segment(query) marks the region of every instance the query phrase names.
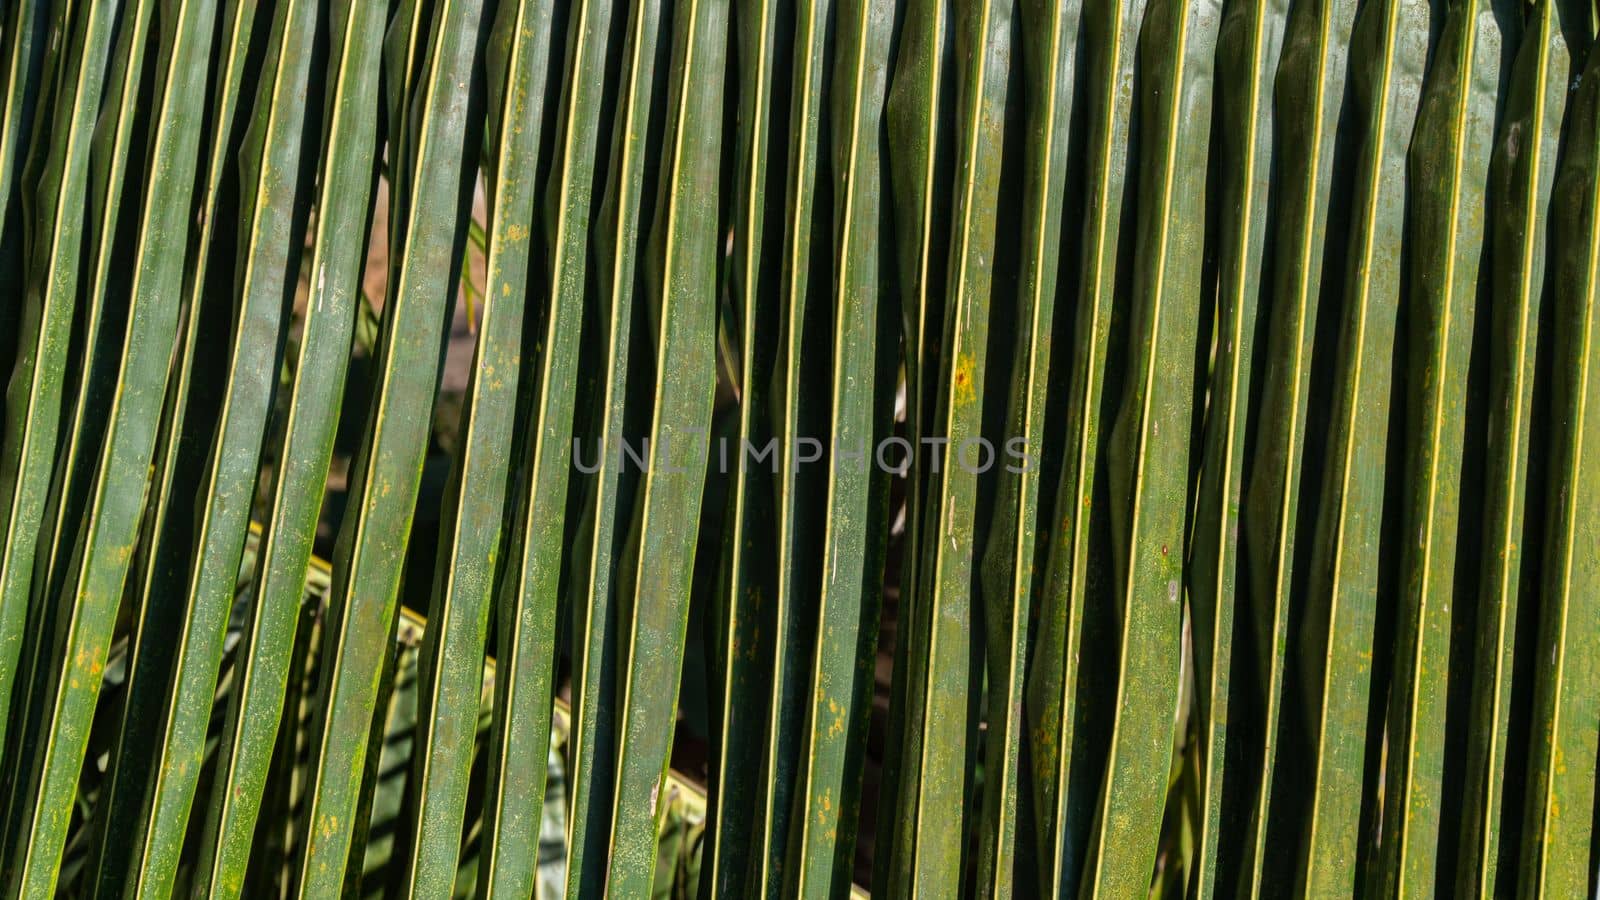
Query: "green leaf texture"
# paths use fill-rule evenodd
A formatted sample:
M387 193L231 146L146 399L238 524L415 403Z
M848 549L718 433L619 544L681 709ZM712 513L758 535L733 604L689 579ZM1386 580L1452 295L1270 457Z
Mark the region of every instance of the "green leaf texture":
M1600 70L1590 3L1548 0L0 0L0 849L0 897L744 897L1579 897L1600 885L1600 365Z

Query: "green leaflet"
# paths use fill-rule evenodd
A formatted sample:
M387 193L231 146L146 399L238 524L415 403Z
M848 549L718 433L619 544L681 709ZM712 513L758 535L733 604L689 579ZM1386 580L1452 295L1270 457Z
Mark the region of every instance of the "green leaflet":
M777 342L768 397L772 435L778 441L773 530L776 534L771 662L759 790L755 807L757 831L748 895L774 900L794 877L786 866L791 837L806 806L801 796L805 723L812 696L807 664L815 630L811 624L822 588L817 568L803 561L818 558L825 508L818 502L827 487L815 474L815 465L802 458L802 441L816 441L825 426L829 381L821 372L816 326L830 285L832 254L825 241L827 187L819 172L827 93L827 43L834 6L832 0L796 3L788 149Z
M991 713L985 764L995 781L985 789L977 879L981 894L1004 898L1016 894L1016 857L1029 858L1026 845L1018 847L1018 798L1023 731L1022 706L1038 527L1039 457L1045 434L1045 404L1051 360L1051 329L1055 318L1075 76L1078 67L1079 2L1023 2L1019 8L1028 127L1023 192L1023 269L1017 301L1015 355L1006 419L1006 448L1018 439L1029 458L1020 466L1009 457L999 477L998 497L981 571ZM1031 883L1032 872L1023 874L1024 883Z
M972 578L977 529L977 463L966 462L969 442L982 437L984 381L1000 169L998 155L979 152L980 147L1000 145L1011 60L1012 4L1009 0L974 0L957 8L956 57L962 64L957 97L956 171L942 357L930 435L947 440L939 469L929 481L919 558L919 615L927 614L926 674L908 687L919 692L920 740L914 765L916 787L905 815L912 819L910 880L903 886L916 896L954 896L960 884L967 783L964 776L970 731L968 702L972 641Z
M56 76L58 101L54 106L47 155L41 171L30 172L38 215L33 225L36 238L17 340L20 353L6 393L6 411L0 462L0 530L5 540L0 546L0 711L8 711L25 631L37 535L43 519L58 437L71 331L77 308L85 223L79 213L90 187L90 154L95 115L99 110L118 4L113 0L87 4L71 24L73 31ZM8 725L0 723L0 746L4 746Z
M193 193L207 67L204 63L215 10L212 0L188 0L164 8L159 74L163 75L154 106L156 121L149 150L151 176L140 228L127 328L117 384L86 518L78 526L71 559L59 596L65 615L59 670L50 659L42 660L39 701L38 752L19 777L19 786L32 794L25 812L17 809L16 839L10 850L8 883L14 892L42 896L53 892L77 782L112 631L142 513L177 320L188 209Z
M1519 897L1581 896L1590 888L1597 746L1600 737L1600 557L1600 522L1592 513L1600 499L1600 416L1600 373L1596 353L1600 343L1600 186L1600 55L1592 54L1572 99L1565 148L1555 181L1550 216L1554 359L1550 407L1548 514L1539 635L1535 650L1535 686L1528 782L1528 810L1521 857Z
M571 27L574 74L568 78L557 124L558 149L546 202L555 225L549 229L551 279L543 335L532 343L536 377L525 382L535 400L526 426L534 431L527 489L514 512L518 517L499 596L499 653L504 676L498 681L479 886L484 895L524 896L532 892L538 857L538 822L530 822L524 807L545 793L545 749L549 739L557 604L578 343L601 80L575 76L599 65L610 15L608 3L585 3L573 13ZM552 6L542 3L503 7L491 49L494 70L505 69L508 80L499 93L496 211L492 214L491 267L480 347L489 339L489 316L498 304L526 292L527 244L534 225L532 185L542 131L549 50L529 38L551 32ZM479 692L478 668L488 607L485 597L471 654L471 678L462 677L452 714L457 742L451 816L440 824L437 840L449 849L450 866L439 866L437 886L427 891L411 884L415 896L436 896L449 885L466 802L472 750L467 702ZM513 306L499 314L508 316L497 357L482 356L474 397L500 369L516 370L532 329L521 325L521 308ZM496 412L474 408L468 421L501 430L477 465L500 477L481 488L494 501L505 492L502 448L511 440L509 408ZM471 532L498 535L497 525L512 508L477 508ZM501 547L483 545L492 563ZM436 702L434 716L447 714Z
M882 432L876 409L880 355L890 351L878 343L882 265L877 230L882 218L882 176L879 143L893 4L882 0L843 0L838 9L832 110L835 211L834 236L838 291L833 307L833 364L829 437L833 463L830 467L821 557L823 574L817 613L817 642L811 675L795 809L798 830L788 867L797 896L836 896L849 885L848 873L838 871L842 839L855 833L847 796L850 790L847 760L852 740L861 741L860 679L872 677L856 660L875 649L877 577L868 545L882 539L883 516L873 516L874 479L869 458Z
M1429 45L1429 8L1416 0L1380 0L1364 6L1357 17L1352 44L1355 113L1360 123L1344 304L1335 364L1335 381L1305 627L1299 635L1304 696L1302 720L1314 754L1303 829L1306 837L1296 879L1300 890L1314 893L1355 890L1359 811L1368 753L1379 734L1369 734L1368 700L1374 662L1374 629L1386 559L1381 556L1386 465L1397 316L1402 294L1401 251L1405 210L1405 160Z
M1110 520L1104 473L1109 402L1121 389L1123 318L1114 299L1119 288L1119 265L1132 242L1122 227L1130 164L1131 97L1135 78L1135 39L1146 8L1143 0L1091 0L1083 8L1084 163L1082 252L1070 359L1063 380L1068 395L1062 463L1048 535L1045 578L1040 589L1035 659L1028 677L1026 700L1040 889L1051 896L1078 891L1100 786L1100 769L1111 729L1114 663L1108 654L1112 595L1108 540Z
M1250 728L1231 730L1234 657L1234 619L1242 598L1251 603L1247 580L1240 572L1240 520L1247 450L1255 443L1249 410L1261 394L1256 345L1266 319L1261 312L1272 238L1268 228L1276 131L1272 102L1289 5L1285 0L1232 0L1226 4L1217 36L1214 171L1219 179L1214 196L1218 249L1218 331L1189 559L1189 588L1200 722L1203 799L1197 860L1191 880L1198 899L1236 890L1249 824L1244 806L1249 789L1228 764L1251 737ZM1274 647L1272 675L1281 684L1281 655ZM1275 723L1275 695L1262 706L1271 705Z
M716 895L738 896L745 889L751 849L757 837L747 825L756 801L766 729L762 679L773 631L768 612L775 594L776 566L773 548L771 471L754 462L744 448L765 446L771 430L768 414L769 379L761 376L773 368L777 305L768 299L781 264L783 208L765 202L769 193L780 194L787 168L783 163L783 119L772 114L783 98L779 85L787 82L779 57L780 18L787 20L788 5L774 0L752 0L734 4L732 13L739 105L732 222L734 241L727 291L739 325L738 421L718 588L722 608L717 654L721 687L713 740L717 744L701 882Z
M431 30L418 38L429 40L426 69L418 90L416 163L409 180L410 200L397 281L391 281L386 304L380 378L365 443L355 463L348 509L337 548L319 722L313 729L314 759L297 891L301 897L331 896L342 882L357 814L360 782L350 776L366 763L369 725L373 716L419 482L442 349L441 338L455 284L455 256L464 233L471 172L468 156L478 148L469 111L474 69L483 9L479 0L443 0L434 10ZM457 209L455 217L420 212Z
M907 437L913 444L907 482L906 529L901 565L903 583L897 625L889 739L881 790L900 809L913 807L920 770L926 654L929 639L920 561L931 466L920 445L931 432L937 380L949 221L951 165L949 140L954 107L951 0L907 0L885 114L889 128L890 187L894 203L897 269L902 297L902 339L905 375ZM886 895L909 884L916 820L911 816L882 816L877 828L873 891Z
M1249 669L1260 686L1259 769L1249 774L1252 805L1240 877L1253 893L1278 885L1267 875L1280 869L1269 850L1276 835L1297 835L1300 827L1281 813L1286 781L1298 777L1298 770L1277 767L1285 739L1296 733L1282 724L1289 636L1300 619L1309 569L1305 539L1317 502L1315 485L1321 448L1310 432L1311 414L1326 404L1319 391L1314 403L1313 363L1325 370L1327 353L1317 341L1324 296L1338 302L1338 269L1345 240L1340 228L1349 193L1347 166L1336 167L1336 135L1345 99L1350 40L1357 7L1355 0L1293 4L1286 24L1272 102L1280 183L1274 200L1276 241L1272 253L1270 308L1257 417L1259 428L1248 465L1242 518L1243 548L1248 554L1248 621L1257 651Z
M625 898L645 896L654 880L657 803L671 747L703 483L715 377L716 264L719 257L717 181L722 124L719 117L699 114L722 93L729 12L725 0L690 0L674 12L674 34L659 188L643 280L649 304L645 320L653 326L654 402L650 416L648 466L636 497L627 553L620 568L619 595L632 600L622 645L622 696L606 895Z
M196 887L228 897L241 895L273 744L284 705L302 591L330 459L350 348L373 182L376 122L364 114L377 98L378 66L377 39L384 25L384 4L342 2L331 9L333 46L329 61L317 232L311 247L312 291L300 340L284 439L276 458L280 460L259 557L256 597L247 621L237 689L228 707L216 778L207 809Z
M1141 39L1142 58L1153 61L1145 72L1141 127L1142 156L1128 374L1121 408L1113 429L1110 473L1116 572L1122 597L1117 714L1098 813L1096 858L1084 890L1090 896L1122 897L1146 889L1156 856L1158 831L1171 762L1173 722L1179 699L1183 566L1194 356L1204 285L1201 268L1206 163L1209 147L1215 45L1221 18L1221 4L1157 0L1146 10Z
M1507 782L1520 783L1524 749L1511 732L1513 667L1518 620L1536 605L1537 564L1523 565L1531 530L1525 523L1532 472L1542 468L1542 455L1532 447L1536 358L1546 281L1545 250L1548 233L1548 210L1574 60L1586 43L1586 14L1562 2L1542 2L1534 7L1506 88L1504 120L1495 143L1489 190L1503 206L1490 220L1492 247L1491 384L1477 656L1468 737L1467 798L1461 825L1460 842L1457 895L1496 896L1515 878L1515 865L1501 868L1501 860L1515 861L1515 825L1522 810L1507 808Z
M1434 895L1441 821L1444 816L1445 739L1458 530L1463 509L1472 510L1473 485L1462 485L1467 404L1467 375L1478 295L1479 265L1485 235L1488 174L1503 56L1509 60L1502 31L1517 13L1489 0L1462 0L1449 6L1423 91L1410 153L1410 189L1407 408L1404 539L1394 682L1390 692L1379 890L1406 897Z
M598 404L588 412L595 417L588 445L598 452L598 465L590 479L571 564L575 575L570 601L574 611L572 770L573 794L568 829L567 897L591 897L607 889L612 814L615 730L614 707L619 700L617 688L619 631L624 618L616 600L623 594L613 579L619 551L617 520L622 498L623 427L628 391L634 288L637 280L640 224L646 156L645 145L656 82L654 66L660 47L660 0L630 4L613 125L610 170L595 237L598 285L593 316L603 326L594 344L605 347L599 365Z

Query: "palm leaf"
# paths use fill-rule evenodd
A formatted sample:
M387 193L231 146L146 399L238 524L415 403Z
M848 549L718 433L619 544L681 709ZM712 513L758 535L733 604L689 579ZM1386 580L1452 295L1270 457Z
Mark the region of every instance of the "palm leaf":
M0 0L0 619L0 878L5 896L526 897L1150 896L1589 895L1600 875L1596 779L1600 726L1595 340L1600 94L1592 10L1561 0L457 0Z
M824 574L817 603L817 635L801 752L804 762L796 788L795 812L799 834L789 849L791 859L787 867L800 894L837 894L849 884L847 873L839 870L841 837L854 834L852 787L848 766L853 743L861 742L861 681L869 676L857 662L873 648L877 628L873 560L882 557L868 548L882 537L882 514L874 515L874 481L865 456L883 434L876 408L879 355L889 351L879 343L881 265L875 230L882 217L882 178L879 129L888 64L889 4L842 2L839 8L832 109L836 257L839 288L832 309L834 357L828 446L834 455L826 491L827 505L821 539Z

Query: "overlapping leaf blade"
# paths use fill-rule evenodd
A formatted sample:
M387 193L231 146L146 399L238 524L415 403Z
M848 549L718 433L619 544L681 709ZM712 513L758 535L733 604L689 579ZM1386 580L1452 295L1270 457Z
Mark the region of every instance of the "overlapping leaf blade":
M1023 33L1022 62L1027 85L1028 127L1023 196L1023 258L1016 317L1016 338L1005 434L1008 460L1002 471L981 576L991 692L992 725L986 767L997 776L992 788L985 791L978 882L985 895L1004 897L1016 892L1018 853L1018 792L1022 790L1023 692L1039 530L1039 482L1052 348L1051 341L1060 275L1075 75L1079 61L1076 36L1081 8L1078 3L1022 3L1016 12ZM1031 882L1032 873L1023 873L1024 884ZM1023 459L1011 458L1020 447Z
M1398 612L1395 673L1386 728L1392 745L1386 759L1381 891L1415 897L1434 893L1441 825L1448 816L1445 779L1452 766L1446 748L1446 717L1450 691L1452 621L1456 612L1456 552L1463 513L1471 514L1477 492L1462 476L1472 474L1464 449L1469 408L1468 375L1479 294L1479 263L1484 247L1490 151L1493 141L1503 61L1509 63L1515 11L1491 2L1449 4L1420 102L1410 154L1410 201L1407 388L1409 422L1406 440L1404 550Z
M1375 642L1380 592L1392 588L1393 561L1382 553L1392 390L1399 377L1394 365L1397 320L1403 295L1401 257L1405 211L1405 162L1429 48L1429 6L1407 0L1380 0L1360 8L1351 45L1356 112L1361 122L1353 197L1344 302L1335 361L1335 393L1330 417L1305 628L1299 637L1303 696L1300 716L1315 756L1309 783L1297 799L1307 803L1302 826L1308 836L1294 878L1299 890L1349 892L1357 889L1358 832L1368 773L1382 728L1369 721L1369 695L1374 694Z
M1182 547L1185 540L1195 352L1204 284L1201 266L1206 164L1209 148L1215 44L1221 17L1220 4L1154 1L1146 11L1141 38L1141 58L1148 61L1141 114L1141 176L1128 368L1125 391L1111 438L1115 567L1121 630L1116 723L1106 768L1094 844L1097 859L1084 888L1094 896L1125 896L1146 886L1156 855L1158 822L1165 797L1179 694L1182 618Z
M1532 445L1535 419L1534 388L1538 375L1538 346L1546 292L1548 213L1574 60L1582 53L1581 14L1570 6L1551 2L1537 5L1532 11L1506 88L1504 117L1494 150L1489 186L1503 205L1490 222L1492 246L1491 373L1484 508L1482 576L1466 776L1468 795L1461 826L1457 892L1489 896L1514 879L1520 792L1525 751L1512 724L1517 689L1528 681L1527 653L1517 665L1517 633L1537 610L1538 554L1527 549L1538 533L1536 490L1544 459Z
M822 537L823 574L817 611L816 639L795 808L799 835L790 848L793 888L801 897L838 893L849 883L840 879L841 839L854 834L853 779L848 767L852 743L862 742L861 681L870 674L858 662L875 648L877 627L876 580L882 576L872 563L883 555L869 546L884 539L882 516L873 500L875 481L867 459L881 436L878 378L882 368L879 317L887 312L881 301L883 260L875 231L882 219L881 114L887 73L892 4L885 2L843 0L838 8L838 44L834 61L832 114L835 196L834 251L837 257L837 294L832 304L833 354L828 452L832 454Z
M429 29L414 36L428 47L416 98L416 157L409 181L409 221L402 237L397 280L390 283L380 355L381 375L364 445L354 465L351 498L336 554L324 679L319 688L322 709L313 737L315 747L298 895L323 896L339 891L357 819L361 781L350 774L361 771L368 753L368 738L398 601L399 580L414 511L440 363L443 327L453 306L455 259L464 238L463 216L424 216L428 209L462 209L470 200L472 139L471 88L485 6L477 0L445 0L435 8Z
M647 139L656 84L655 69L661 42L661 3L647 0L628 6L605 192L595 236L598 287L593 319L601 324L594 342L599 372L591 384L589 445L599 452L585 489L585 505L573 554L574 660L573 796L568 831L567 896L574 899L606 890L617 738L613 708L619 702L617 657L622 617L615 573L620 553L619 514L623 514L624 415L629 391L629 356L633 338L634 292L638 276Z
M1266 290L1270 277L1273 170L1276 134L1272 102L1289 3L1232 2L1225 5L1217 40L1214 153L1219 184L1213 185L1218 249L1218 303L1216 347L1189 559L1189 584L1202 746L1204 801L1192 888L1200 898L1227 892L1237 883L1245 829L1239 828L1249 789L1243 767L1227 763L1242 758L1252 732L1248 726L1234 731L1232 694L1249 687L1234 684L1235 619L1242 605L1249 612L1248 572L1241 567L1241 505L1247 456L1255 444L1258 424L1252 415L1260 387L1258 344L1272 299Z
M725 0L693 0L675 12L671 74L657 200L646 260L646 321L652 326L653 400L648 434L650 466L643 474L628 538L631 558L623 559L619 589L631 603L625 635L616 783L606 891L614 896L641 896L652 883L655 865L654 825L676 717L678 677L682 666L697 523L707 463L706 447L714 386L715 273L718 211L717 177L722 123L718 117L696 114L721 93L727 41L728 8Z
M1600 741L1600 689L1594 657L1600 644L1600 616L1593 606L1600 597L1600 556L1596 556L1596 520L1592 513L1600 478L1593 456L1599 437L1600 377L1595 355L1600 315L1596 301L1600 275L1600 55L1591 54L1570 104L1567 144L1556 178L1550 212L1555 344L1551 392L1548 520L1541 617L1535 655L1537 668L1528 778L1528 809L1520 864L1519 895L1528 896L1580 895L1590 887L1597 745Z
M367 236L378 122L368 113L377 96L379 55L376 51L386 10L382 4L342 3L330 10L332 33L316 235L310 249L313 284L299 341L286 425L259 557L256 595L249 616L238 686L228 708L218 767L207 810L197 885L228 897L242 894L255 824L261 810L271 752L285 702L301 600L330 459L357 304L361 302L358 280L363 246L349 235Z
M1293 4L1285 27L1284 47L1274 90L1275 152L1283 174L1274 199L1276 235L1260 398L1255 405L1260 430L1250 450L1242 518L1242 542L1247 553L1248 622L1256 650L1250 671L1260 703L1258 746L1250 775L1252 808L1241 878L1255 892L1277 883L1266 876L1283 870L1268 860L1273 835L1297 833L1297 817L1284 811L1282 791L1274 802L1274 791L1299 773L1277 766L1286 742L1301 736L1295 723L1284 723L1289 637L1305 612L1304 585L1308 583L1310 522L1315 520L1321 448L1311 432L1311 412L1325 402L1312 377L1314 368L1326 370L1330 348L1318 339L1325 308L1335 306L1342 277L1343 221L1348 201L1348 166L1336 143L1345 102L1351 32L1357 8L1355 1L1323 4ZM1299 795L1297 783L1286 792Z
M1121 346L1127 318L1114 301L1119 289L1126 289L1126 255L1132 245L1131 226L1124 230L1125 208L1130 197L1132 106L1137 36L1146 6L1142 0L1108 0L1084 5L1084 163L1082 253L1070 352L1063 375L1067 398L1064 445L1039 604L1040 621L1027 686L1027 710L1032 759L1040 889L1052 894L1076 892L1082 875L1111 725L1114 660L1105 643L1111 628L1110 513L1105 467L1111 405L1106 398L1119 396L1123 368Z
M775 594L771 472L754 461L746 448L764 448L771 428L768 413L769 381L761 375L772 368L777 307L768 291L780 263L784 211L778 203L767 203L768 194L780 191L786 171L783 160L781 84L786 84L778 34L789 5L770 0L734 4L731 43L739 68L737 154L732 205L734 244L726 294L738 323L739 411L730 471L729 501L719 586L721 604L717 653L721 682L715 737L717 753L702 877L709 891L731 895L740 893L749 875L749 855L760 842L746 823L756 801L766 720L761 688L765 641L772 641L773 630L768 615Z

